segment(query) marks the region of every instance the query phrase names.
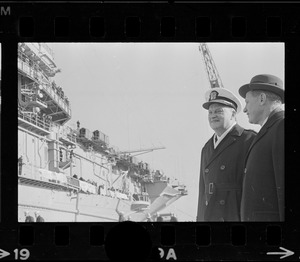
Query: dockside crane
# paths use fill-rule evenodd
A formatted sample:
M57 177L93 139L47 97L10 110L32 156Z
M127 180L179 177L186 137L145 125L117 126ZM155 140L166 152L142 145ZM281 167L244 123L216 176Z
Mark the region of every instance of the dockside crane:
M207 72L209 83L210 81L210 87L213 88L224 88L222 81L220 77L217 69L213 60L212 56L206 43L201 43L199 46L199 50L202 55L204 62L205 68Z

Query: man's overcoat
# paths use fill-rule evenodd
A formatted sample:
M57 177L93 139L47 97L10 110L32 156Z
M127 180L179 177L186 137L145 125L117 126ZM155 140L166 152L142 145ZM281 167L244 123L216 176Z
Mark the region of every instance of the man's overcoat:
M200 172L198 208L197 217L197 221L240 221L240 208L242 192L242 182L245 158L249 148L257 133L251 130L246 130L236 124L214 150L213 137L206 143L201 152L201 163Z
M241 210L241 217L242 221L284 221L284 111L277 109L271 113L267 121L258 133L251 146L245 160L244 180Z

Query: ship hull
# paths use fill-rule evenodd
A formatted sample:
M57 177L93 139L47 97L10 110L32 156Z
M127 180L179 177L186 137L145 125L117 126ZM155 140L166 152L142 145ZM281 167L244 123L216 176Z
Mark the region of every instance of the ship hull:
M119 220L119 217L115 207L119 204L119 210L129 214L130 210L131 202L127 200L123 200L119 202L119 199L100 195L85 194L54 190L46 188L42 188L26 185L19 185L18 196L19 207L18 218L19 222L25 222L25 217L24 215L26 211L32 214L39 211L41 216L44 218L45 222L115 222Z
M171 196L165 193L170 190L170 187L166 185L159 195L147 208L136 210L132 208L134 202L127 200L100 195L88 194L49 188L45 184L43 188L41 182L39 185L35 186L28 184L19 184L18 193L18 222L25 222L25 212L28 212L32 214L39 212L46 222L115 222L119 221L119 212L123 212L125 219L139 222L146 221L148 214L155 217L156 213L162 210L181 197L181 195Z

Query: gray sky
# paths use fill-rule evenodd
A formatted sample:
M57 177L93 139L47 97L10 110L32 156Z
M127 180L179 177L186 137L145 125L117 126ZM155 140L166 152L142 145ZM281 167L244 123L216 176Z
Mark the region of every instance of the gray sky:
M111 144L122 150L154 147L164 145L166 149L139 156L140 160L147 161L155 169L162 169L167 176L176 178L185 183L189 191L189 195L182 198L173 204L168 210L176 213L179 220L190 221L195 221L197 208L200 160L200 153L203 146L213 133L209 126L207 119L207 111L201 107L204 101L204 94L209 88L209 84L198 43L101 43L97 44L61 43L52 43L48 45L53 49L57 66L63 70L55 78L56 83L61 86L70 100L72 111L72 118L69 123L74 123L79 119L81 127L85 127L93 131L97 129L109 136ZM251 78L257 74L273 74L284 80L284 43L278 43L221 43L208 43L209 48L225 88L229 89L238 95L239 86L250 82ZM238 116L238 123L244 127L259 131L259 126L249 124L246 114L242 112ZM239 96L244 108L244 100Z

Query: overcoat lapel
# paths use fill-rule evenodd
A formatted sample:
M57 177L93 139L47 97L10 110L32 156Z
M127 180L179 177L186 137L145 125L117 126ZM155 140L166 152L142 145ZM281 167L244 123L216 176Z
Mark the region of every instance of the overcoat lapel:
M234 136L240 136L243 130L241 127L236 124L233 128L220 143L215 150L213 150L213 153L212 153L210 158L207 163L207 166L217 157L228 147L236 140L236 137ZM212 149L213 147L213 145L212 138L210 142L212 145Z
M247 159L249 154L253 146L267 133L267 129L268 129L266 125L262 127L262 128L254 139L248 150L247 154L246 155L246 161Z

